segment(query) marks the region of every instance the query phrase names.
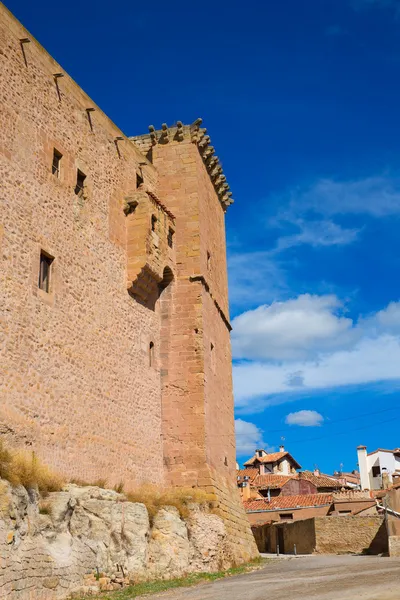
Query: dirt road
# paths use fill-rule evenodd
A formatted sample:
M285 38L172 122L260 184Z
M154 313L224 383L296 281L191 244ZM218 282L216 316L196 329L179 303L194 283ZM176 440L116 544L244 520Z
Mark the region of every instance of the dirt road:
M194 588L181 589L151 597L152 599L177 600L348 600L400 600L400 558L385 558L364 556L311 556L309 557L270 561L262 570L245 575L229 578Z

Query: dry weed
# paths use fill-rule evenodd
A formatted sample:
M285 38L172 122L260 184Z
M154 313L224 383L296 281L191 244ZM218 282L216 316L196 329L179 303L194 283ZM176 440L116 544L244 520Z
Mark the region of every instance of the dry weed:
M45 495L53 491L58 491L62 488L63 484L62 478L53 472L45 465L41 463L34 452L29 453L21 451L17 452L13 452L5 448L0 439L0 478L8 481L12 486L21 485L27 489L38 488L41 493Z
M151 522L160 508L164 506L172 506L176 508L183 519L188 517L190 510L190 504L206 504L210 506L215 497L200 488L163 488L148 484L144 484L138 489L125 494L128 500L131 502L143 503L146 507L148 511Z

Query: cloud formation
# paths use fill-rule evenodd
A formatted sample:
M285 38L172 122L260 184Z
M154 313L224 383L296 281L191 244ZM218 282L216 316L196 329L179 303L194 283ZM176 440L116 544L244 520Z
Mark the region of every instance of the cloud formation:
M315 411L311 410L301 410L296 412L290 413L285 417L285 423L289 425L295 425L305 427L310 427L321 426L324 420L323 416L319 413Z
M236 448L238 456L247 455L252 455L257 448L261 448L268 449L263 439L263 433L261 429L251 422L245 421L239 418L235 420Z
M354 321L339 313L344 307L335 296L313 296L305 295L289 301L260 307L254 311L248 311L233 321L240 325L235 332L233 346L236 357L241 359L234 364L235 401L238 409L247 412L264 408L281 397L283 401L296 395L303 395L314 391L354 385L400 381L400 302L392 302L385 309Z

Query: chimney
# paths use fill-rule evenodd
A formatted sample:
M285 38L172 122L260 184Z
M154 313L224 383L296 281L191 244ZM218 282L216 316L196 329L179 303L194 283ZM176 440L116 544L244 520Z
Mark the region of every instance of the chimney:
M360 475L361 485L361 490L370 490L370 483L368 470L367 457L367 450L366 446L361 445L357 447L358 462Z
M314 476L319 477L320 475L320 471L318 467L315 467L314 470Z
M250 483L249 481L245 481L242 485L242 500L246 501L251 499L251 494Z
M279 452L284 452L285 450L284 445L280 445L279 448Z

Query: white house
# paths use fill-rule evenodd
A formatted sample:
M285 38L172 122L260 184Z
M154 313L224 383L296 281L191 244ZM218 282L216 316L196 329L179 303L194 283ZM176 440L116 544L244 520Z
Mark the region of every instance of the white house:
M393 482L393 475L400 474L400 447L392 450L384 449L378 449L367 454L367 450L366 446L358 446L357 449L359 468L361 480L361 489L370 489L374 490L386 488Z

